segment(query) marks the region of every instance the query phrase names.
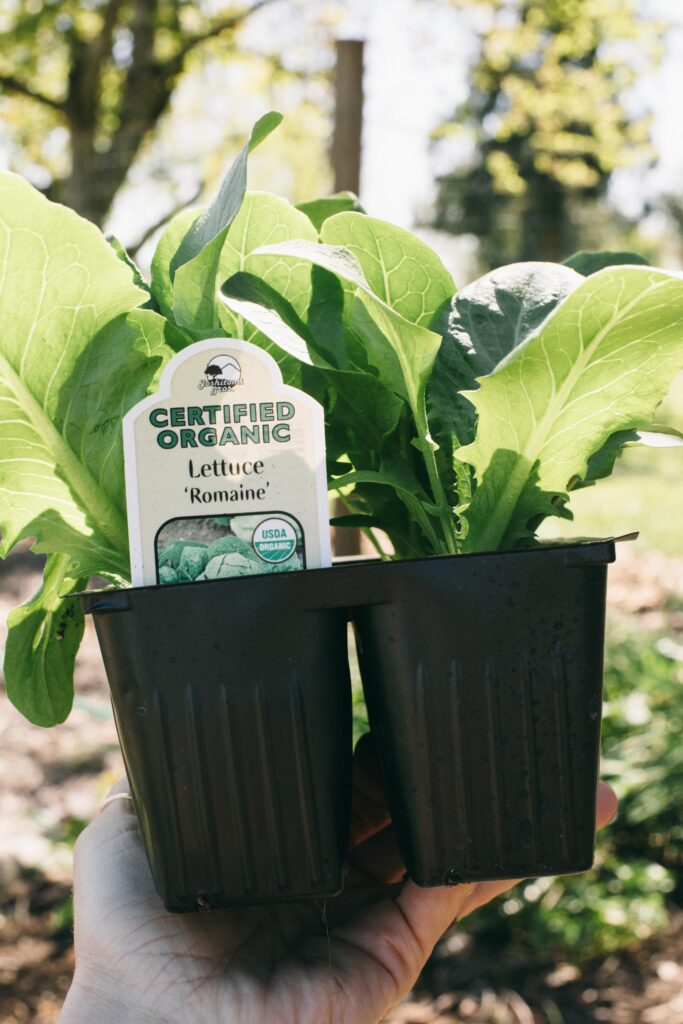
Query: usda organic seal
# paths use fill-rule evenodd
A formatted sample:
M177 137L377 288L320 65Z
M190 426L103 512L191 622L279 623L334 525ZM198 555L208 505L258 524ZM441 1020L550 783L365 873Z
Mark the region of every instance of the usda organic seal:
M293 526L285 520L277 517L272 517L265 520L256 527L252 539L252 544L255 551L264 561L272 563L282 562L289 558L295 550L297 538Z

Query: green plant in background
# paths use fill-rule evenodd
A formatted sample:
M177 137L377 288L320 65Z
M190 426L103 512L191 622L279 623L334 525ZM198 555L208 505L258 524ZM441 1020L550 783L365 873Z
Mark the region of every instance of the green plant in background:
M574 876L535 879L521 885L519 892L477 913L470 921L471 930L498 945L511 945L550 960L558 956L571 955L572 959L584 960L634 944L665 927L668 919L664 898L675 886L670 874L658 863L639 860L624 863L614 857L607 857L593 870Z
M511 896L478 912L471 926L489 941L512 944L548 957L559 955L586 958L633 944L667 925L667 899L682 888L683 866L680 852L683 845L683 757L680 740L683 717L683 665L664 653L672 642L662 637L655 645L652 634L621 627L611 630L606 653L602 775L613 784L621 800L616 822L599 834L595 869L582 875L530 880Z
M683 650L675 641L661 636L653 646L652 635L630 631L623 627L612 630L605 673L605 706L603 724L603 776L613 784L620 798L619 819L609 831L610 841L620 858L647 857L678 871L679 895L683 877L683 751L680 739L683 728Z
M569 493L609 474L623 445L653 441L651 418L683 361L683 278L642 264L634 254L578 254L566 265L530 263L500 268L458 292L438 256L411 233L363 214L347 194L294 207L275 195L246 192L248 156L282 120L272 112L258 121L209 208L175 217L158 243L148 285L117 243L109 245L93 225L47 201L16 175L0 175L0 314L11 329L0 335L0 553L4 558L23 537L36 537L35 549L48 555L43 587L33 599L10 614L4 671L11 700L33 721L47 726L65 718L71 706L73 665L83 630L82 613L66 598L97 574L121 586L129 572L120 418L131 406L155 389L162 368L175 352L197 339L215 336L241 337L272 352L286 381L318 398L325 411L330 488L341 493L350 511L346 523L388 535L396 557L492 550L534 543L536 528L548 516L568 516ZM681 436L662 426L653 440L681 444Z

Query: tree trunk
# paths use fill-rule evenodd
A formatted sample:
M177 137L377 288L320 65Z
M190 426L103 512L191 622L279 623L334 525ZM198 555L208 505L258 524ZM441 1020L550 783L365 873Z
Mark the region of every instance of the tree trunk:
M100 103L100 90L103 62L108 55L115 21L106 24L100 36L86 42L79 41L73 49L68 94L64 107L71 138L72 166L70 175L54 190L55 196L96 224L101 225L138 152L147 133L154 127L170 98L173 80L171 72L155 63L154 54L155 20L159 0L136 0L128 25L133 41L132 61L125 80L119 113L119 126L111 138L109 148L103 152L97 146L97 127ZM110 0L108 11L115 18L119 5L115 0Z
M562 185L553 179L539 175L534 175L528 178L527 204L523 219L520 259L559 262L568 255L567 248L567 213L566 192Z
M109 172L112 165L107 166L95 148L95 137L93 131L70 124L72 166L70 175L59 183L58 188L53 190L54 196L84 217L100 226L104 220L116 193L128 168L114 175ZM107 157L121 166L122 162L118 153L112 150Z

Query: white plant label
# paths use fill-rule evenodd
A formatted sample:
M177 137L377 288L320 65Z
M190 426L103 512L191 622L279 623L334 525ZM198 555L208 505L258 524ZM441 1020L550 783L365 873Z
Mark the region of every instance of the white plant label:
M174 357L163 370L159 392L142 400L124 417L123 426L127 500L133 585L167 584L322 567L331 564L327 495L323 409L313 398L285 384L275 360L260 348L240 340L219 338L196 342Z

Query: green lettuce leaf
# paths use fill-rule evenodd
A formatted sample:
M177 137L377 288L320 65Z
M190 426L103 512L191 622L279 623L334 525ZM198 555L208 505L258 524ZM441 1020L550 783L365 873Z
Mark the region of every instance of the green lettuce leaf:
M475 408L466 396L468 390L477 387L473 369L462 348L449 335L445 335L429 380L426 393L426 408L430 434L437 447L435 454L437 469L448 499L453 508L459 508L470 500L472 484L472 468L455 457L458 448L474 439L476 420ZM462 522L458 520L458 529L462 532Z
M84 630L84 617L77 600L64 596L85 588L87 579L72 576L69 571L69 556L52 554L47 560L42 587L31 600L13 610L8 617L8 634L4 663L4 673L8 696L17 709L36 725L50 726L65 720L71 709L73 698L73 675L75 660Z
M343 191L330 196L298 204L296 208L305 214L319 233L325 221L339 213L351 211L363 213L363 209L360 205L358 198L353 192Z
M455 457L457 448L474 440L476 419L474 407L466 396L466 392L477 387L476 375L489 374L500 361L521 344L539 327L556 306L582 282L582 277L568 268L550 263L528 262L498 268L462 289L452 300L448 323L427 391L427 412L431 435L438 446L437 461L439 473L454 504L459 507L467 503L471 493L471 468Z
M8 326L0 337L0 554L4 558L23 537L35 537L35 550L49 554L44 585L28 605L11 613L5 659L5 674L10 695L30 719L44 725L63 719L71 704L73 662L83 624L74 602L63 602L59 596L83 587L91 575L103 575L120 584L129 576L129 561L121 432L121 415L156 386L159 374L178 342L176 329L151 309L136 308L150 299L148 293L135 285L132 271L94 226L67 209L49 202L18 176L1 174L0 181L0 313Z
M4 485L11 487L11 509L26 509L25 516L33 516L19 535L36 537L35 550L53 552L48 559L44 585L30 603L10 613L4 667L9 697L31 721L47 727L65 719L73 697L73 665L84 623L77 602L59 597L84 588L90 575L103 575L120 585L129 579L129 567L120 415L156 387L161 368L174 353L165 340L173 327L152 311L140 309L116 317L99 332L74 365L71 376L62 384L56 416L61 432L45 416L31 417L31 403L21 418L13 404L11 418L0 420ZM119 537L103 531L105 527L95 516L104 505L111 522L122 524ZM75 466L75 477L64 478L64 464ZM33 475L36 464L25 459L39 458L40 478ZM7 532L2 539L6 551L12 544ZM88 505L95 494L98 505Z
M143 335L137 327L122 341L122 318L148 296L133 284L131 274L95 227L65 208L50 203L18 176L3 174L0 178L0 312L5 328L0 336L0 508L0 556L5 557L21 537L38 536L40 551L68 554L81 566L80 575L109 571L125 574L128 559L126 518L121 484L108 474L121 410L117 399L125 385L138 396L145 391L139 372L148 369L149 382L159 363L149 357L159 338ZM146 325L155 319L163 329L164 321L148 309L136 314ZM114 341L104 336L115 322ZM99 335L100 343L94 351L92 341Z
M424 401L424 390L441 342L438 335L424 327L411 323L389 305L372 290L356 257L345 247L301 241L292 241L262 247L258 253L277 255L295 260L305 259L330 272L354 287L354 298L350 314L351 325L368 346L368 361L375 366L385 385L407 401L415 412ZM344 214L338 216L347 217L354 215Z
M675 374L683 367L683 278L659 270L629 266L606 269L590 277L554 310L545 323L488 376L480 379L480 388L468 394L479 415L476 439L456 455L473 466L478 484L467 514L469 529L465 550L491 550L510 547L528 535L539 518L556 513L566 499L569 481L585 478L589 458L617 431L636 429L649 422Z
M403 403L371 373L355 370L336 370L325 358L329 353L321 352L307 325L301 321L286 300L258 279L246 274L237 274L226 283L222 297L230 309L259 329L259 343L274 355L283 369L283 379L293 380L301 387L305 382L308 392L313 391L312 382L317 381L314 397L321 400L326 413L327 451L336 450L344 454L369 456L380 451L385 439L397 426ZM306 381L298 380L290 367L290 360L297 360L310 368L304 375Z
M377 488L363 486L372 483L393 491L398 500L410 508L410 515L423 535L430 538L423 550L441 549L425 508L434 506L426 495L422 506L417 498L421 488L415 476L410 476L409 462L418 454L409 444L411 434L405 431L393 438L407 405L373 373L360 370L339 370L329 364L324 356L334 357L333 353L321 353L308 325L302 322L284 299L251 275L237 274L225 284L223 298L229 307L257 326L262 335L284 351L287 359L298 359L305 364L302 385L322 403L326 416L326 436L328 456L346 455L360 475L346 477L343 487L362 485L364 509L371 510L379 502L385 511L384 527L397 547L405 548L403 516L399 515L399 537L394 532L396 516L391 514L391 504ZM386 472L384 451L400 448L405 442L408 446L401 456L402 482L398 484L398 474Z
M119 239L114 234L108 234L104 237L114 250L120 260L130 269L133 282L135 285L147 293L147 301L143 304L143 308L149 308L158 312L159 308L153 295L150 287L144 279L139 268L133 259L128 253Z
M636 429L619 431L611 435L605 443L588 461L586 476L582 479L577 478L570 482L569 489L574 490L593 485L597 480L611 476L617 458L623 453L624 449L631 447L666 448L683 446L683 433L667 425L651 424L648 429Z
M291 357L296 358L309 365L304 376L310 394L312 379L317 381L318 398L326 411L326 435L328 454L347 455L352 461L358 472L346 476L343 485L377 483L394 490L399 500L405 504L432 546L441 547L424 506L433 507L433 500L425 496L422 506L418 498L420 487L413 474L406 485L411 455L417 453L409 447L401 457L404 481L399 485L396 473L387 473L382 466L384 448L410 442L410 435L392 440L406 403L374 374L360 370L338 370L328 364L318 352L308 327L299 320L281 297L273 293L249 275L236 275L225 286L224 300L232 309L257 326L262 334ZM372 490L364 503L371 510L375 500ZM234 292L250 296L251 301L235 298ZM369 330L377 332L376 326L371 323ZM380 346L387 343L379 334ZM387 522L386 528L391 535L391 523ZM395 390L403 389L399 382Z
M420 451L432 496L434 513L440 522L438 551L454 553L457 547L457 524L438 472L435 454L436 445L430 435L425 402L426 386L441 344L441 336L423 326L410 322L373 291L356 256L345 247L298 241L262 247L258 252L297 259L308 259L316 266L336 276L345 285L351 285L350 302L344 304L348 327L362 342L369 367L373 368L382 384L408 405L413 423L414 435L401 438L401 446L413 445ZM358 216L351 214L341 214L327 222L325 228L336 220Z
M226 282L221 298L231 316L235 317L240 326L240 332L249 334L251 341L274 357L279 366L284 383L302 389L302 365L313 366L312 352L306 330L287 301L262 281L248 274L239 273Z
M4 557L21 537L36 536L35 551L69 554L80 576L103 575L116 579L128 577L129 560L121 431L122 415L155 387L163 365L174 353L167 340L174 328L151 310L138 309L111 319L73 359L67 342L62 355L64 378L55 374L50 408L45 408L44 392L37 394L37 376L21 369L0 383L0 399L5 398L14 415L0 421L0 479L5 495L0 520L4 532L0 552Z
M270 111L256 122L248 139L224 178L217 196L207 209L192 223L170 262L169 274L173 282L173 315L176 322L192 332L195 337L209 334L219 327L216 291L221 254L228 230L239 211L246 191L248 155L282 122L282 114Z
M250 152L264 141L282 122L282 114L271 110L256 121L247 141L230 167L221 184L218 194L211 204L189 229L172 261L171 269L173 274L177 273L178 269L206 251L207 247L220 238L238 213L246 190L248 157Z
M289 382L297 376L286 357L310 365L329 365L323 355L318 354L306 325L299 317L289 301L281 294L260 278L252 274L239 272L225 282L220 297L228 312L220 315L222 322L227 324L231 316L235 324L233 329L247 335L276 358Z
M564 265L587 277L608 267L622 265L649 265L649 261L641 255L626 251L579 251L564 261Z
M265 242L273 244L299 238L315 241L318 236L306 216L285 200L267 193L254 192L246 194L240 210L227 232L219 263L219 281L225 281L238 275L240 279L251 281L251 287L259 290L262 299L267 295L286 304L298 323L302 325L310 303L312 291L310 262L303 260L297 263L279 257L254 255L255 250ZM243 339L259 345L277 358L267 337L267 333L259 335L258 326L224 301L219 305L219 318L223 331L229 336Z
M565 266L539 262L524 262L501 267L487 274L461 290L453 300L447 332L466 353L468 361L477 375L487 374L513 350L523 343L543 322L556 306L582 283L582 276Z
M171 321L173 320L173 285L172 264L184 238L193 224L201 215L201 210L190 208L182 211L171 219L158 241L151 263L151 292L160 312Z
M329 486L331 490L339 490L351 485L363 484L383 487L391 489L405 505L408 513L420 527L426 537L435 550L439 550L440 542L428 513L429 497L425 494L416 478L411 474L405 463L395 460L393 465L376 471L352 471L339 478L330 481Z
M343 247L354 255L372 292L410 323L428 328L432 326L442 310L451 300L456 290L452 277L435 252L410 232L385 221L354 212L339 214L324 222L321 233L321 241L327 245Z

